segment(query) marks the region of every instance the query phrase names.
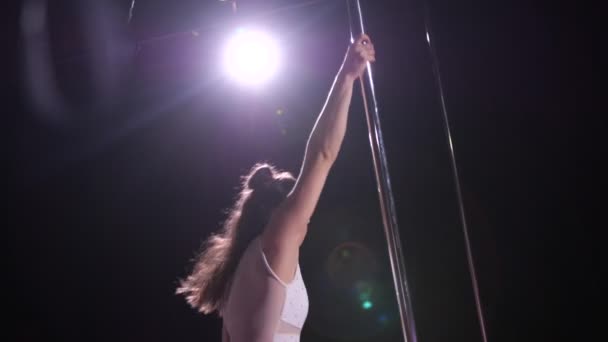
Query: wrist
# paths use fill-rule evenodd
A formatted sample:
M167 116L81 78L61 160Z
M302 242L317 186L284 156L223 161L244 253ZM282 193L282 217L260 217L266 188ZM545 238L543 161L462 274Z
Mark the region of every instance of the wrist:
M352 84L357 78L357 77L354 73L350 72L348 72L344 69L340 69L336 78L337 80L337 82L350 83Z

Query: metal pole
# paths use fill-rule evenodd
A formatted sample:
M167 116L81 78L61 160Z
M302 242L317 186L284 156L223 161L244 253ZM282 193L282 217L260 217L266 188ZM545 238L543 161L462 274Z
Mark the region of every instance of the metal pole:
M444 130L448 143L455 187L459 209L459 213L463 231L468 265L470 275L474 294L475 304L481 332L482 342L488 342L484 317L474 263L469 236L469 231L465 211L455 154L448 117L443 87L440 75L439 64L437 54L431 37L430 12L428 2L424 1L424 19L426 34L426 38L430 55L441 107L444 126Z
M374 88L371 65L368 63L365 75L360 78L360 83L368 127L371 149L383 223L388 246L388 251L401 321L402 330L405 342L417 342L417 338L413 311L406 276L403 256L389 174L386 156L380 123L377 103ZM347 0L347 6L350 28L351 42L354 42L354 36L365 33L362 14L359 0Z

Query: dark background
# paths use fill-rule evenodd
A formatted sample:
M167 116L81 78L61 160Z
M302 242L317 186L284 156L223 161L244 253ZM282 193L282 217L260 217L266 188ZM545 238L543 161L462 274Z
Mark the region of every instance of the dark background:
M256 161L265 160L297 174L307 137L345 52L349 32L343 1L239 1L241 17L232 16L228 5L213 1L136 1L132 21L127 24L130 1L53 1L47 8L47 32L26 23L23 8L43 1L21 2L8 8L6 62L9 89L5 107L8 171L6 231L9 266L5 277L9 333L14 341L220 341L221 320L198 314L173 292L205 237L217 229L235 195L240 178ZM539 340L576 333L580 337L591 332L599 266L591 232L606 225L586 213L602 211L592 192L602 183L594 178L600 155L601 110L591 104L592 72L598 62L591 56L592 41L586 32L598 22L581 18L590 11L578 5L521 1L430 1L433 39L437 47L483 305L490 341ZM424 31L421 1L364 1L365 20L377 52L375 79L419 341L480 341L446 139ZM365 121L357 88L342 152L329 178L301 254L301 264L311 303L302 341L400 341L399 321L375 189ZM283 70L275 80L257 91L236 87L216 67L221 46L238 21L262 23L277 35L285 52ZM359 294L368 292L374 307L362 310Z

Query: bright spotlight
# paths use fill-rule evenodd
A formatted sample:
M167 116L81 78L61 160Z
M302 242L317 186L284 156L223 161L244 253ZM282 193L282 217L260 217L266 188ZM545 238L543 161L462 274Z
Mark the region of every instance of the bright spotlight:
M230 41L228 42L224 52L224 65L225 69L230 76L241 83L252 85L260 84L270 79L278 70L280 59L278 47L275 41L268 35L261 31L245 29L240 29Z

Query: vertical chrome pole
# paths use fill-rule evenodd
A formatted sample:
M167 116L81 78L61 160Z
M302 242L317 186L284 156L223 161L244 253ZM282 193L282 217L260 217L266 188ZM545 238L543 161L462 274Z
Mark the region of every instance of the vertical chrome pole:
M444 130L448 144L456 194L459 207L459 213L463 231L468 267L471 279L475 302L476 309L479 322L482 340L484 342L488 342L485 321L480 296L474 262L469 235L469 231L465 211L455 154L449 122L443 87L440 75L439 64L434 42L431 38L432 35L430 21L430 9L426 0L424 3L424 19L426 34L426 38L430 55L441 107Z
M413 310L406 276L403 256L390 180L389 173L376 100L371 66L368 62L366 73L360 79L360 83L368 127L371 148L383 223L388 246L388 250L400 316L403 335L406 342L417 342ZM354 36L365 33L362 14L359 0L347 0L347 7L349 18L351 42L354 42Z

